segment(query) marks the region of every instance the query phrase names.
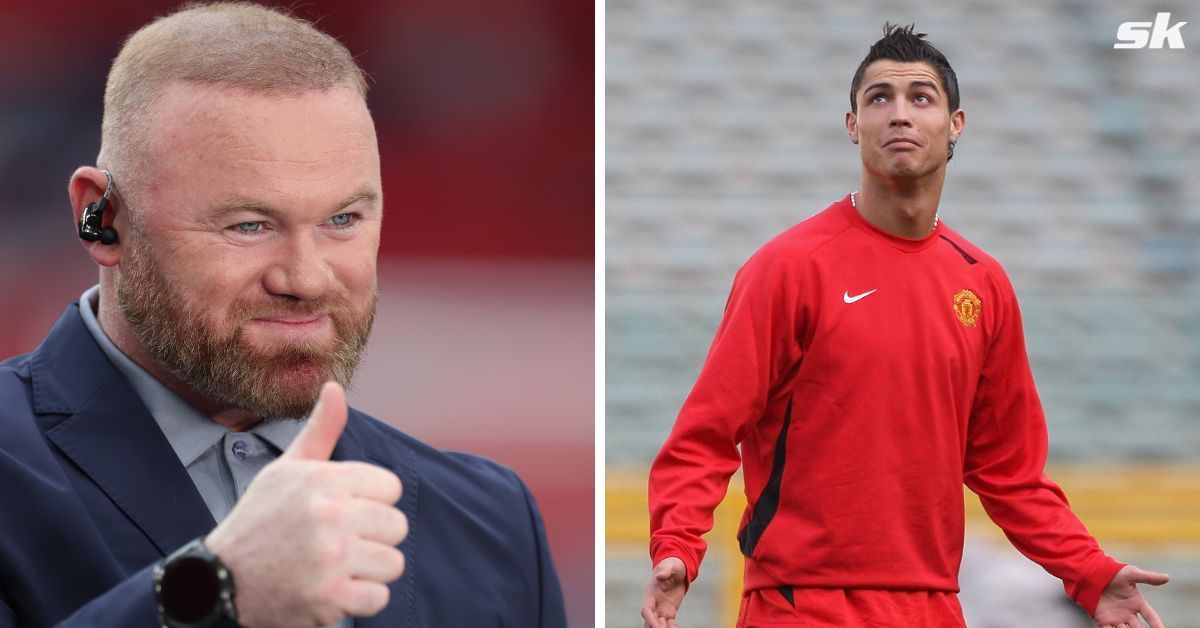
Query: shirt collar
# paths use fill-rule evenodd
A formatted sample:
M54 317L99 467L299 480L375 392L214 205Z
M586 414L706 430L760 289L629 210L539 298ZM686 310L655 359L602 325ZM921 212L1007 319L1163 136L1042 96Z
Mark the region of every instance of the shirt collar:
M293 419L272 419L263 421L248 430L275 448L277 453L281 453L287 449L298 435L305 425L304 421Z
M126 379L148 409L185 468L222 439L227 430L173 392L121 351L109 338L100 325L95 313L99 300L99 286L95 285L81 295L79 310L85 325L102 350L117 369Z
M112 363L125 377L147 407L184 466L188 466L206 451L218 443L228 431L172 391L122 352L110 339L100 325L95 313L99 302L99 285L87 289L81 296L79 308L84 324ZM293 419L263 420L248 431L270 444L280 453L286 450L302 429L305 422Z

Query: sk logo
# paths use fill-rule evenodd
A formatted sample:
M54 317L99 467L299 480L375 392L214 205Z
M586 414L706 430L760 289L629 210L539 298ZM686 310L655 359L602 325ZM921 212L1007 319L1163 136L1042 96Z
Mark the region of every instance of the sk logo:
M1185 45L1179 30L1189 22L1182 21L1168 27L1170 20L1170 12L1158 12L1154 22L1125 22L1119 25L1117 32L1118 43L1113 44L1115 49L1140 49L1148 47L1152 49L1161 49L1165 41L1170 49L1184 49Z
M982 312L981 308L982 302L973 292L967 289L963 289L953 297L953 309L960 322L967 326L973 327L977 325Z

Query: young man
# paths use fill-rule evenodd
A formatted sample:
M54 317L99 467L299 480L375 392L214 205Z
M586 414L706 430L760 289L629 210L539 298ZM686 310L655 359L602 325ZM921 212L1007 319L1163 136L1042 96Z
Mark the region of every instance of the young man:
M383 211L379 152L363 74L346 48L311 24L249 2L192 6L152 22L130 37L113 63L106 90L99 167L80 167L70 179L69 196L81 243L99 269L99 283L71 304L36 351L0 365L0 626L544 626L565 627L563 601L536 506L524 484L508 469L473 456L440 452L346 405L345 393L372 327L377 299L376 262Z
M697 575L714 509L724 496L730 475L742 466L749 502L737 537L747 564L739 626L962 626L964 621L956 595L964 532L962 483L978 494L987 512L1020 551L1063 580L1067 594L1105 627L1140 625L1137 614L1162 627L1135 584L1163 584L1168 577L1120 564L1105 554L1068 507L1061 489L1042 473L1047 453L1046 426L1026 356L1020 317L1012 287L999 264L937 219L947 164L965 123L954 72L942 54L910 28L887 26L854 75L846 131L861 152L861 188L767 243L740 270L702 371L649 475L652 573L647 584L642 614L646 627L671 627L689 584Z

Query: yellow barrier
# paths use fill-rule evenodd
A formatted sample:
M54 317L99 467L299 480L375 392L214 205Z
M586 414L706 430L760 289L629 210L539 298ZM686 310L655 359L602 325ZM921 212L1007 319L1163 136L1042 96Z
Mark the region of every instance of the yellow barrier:
M1200 465L1110 465L1080 464L1054 466L1049 469L1050 476L1063 487L1074 510L1103 545L1127 544L1170 547L1200 545ZM735 539L745 502L740 473L732 479L728 494L716 511L713 531L707 536L710 556L718 557L724 564L738 566L719 573L708 573L720 579L719 625L733 625L736 620L742 585L741 558ZM618 545L647 546L649 530L645 469L610 469L606 474L606 543L610 546ZM987 517L975 496L968 491L965 499L968 529L973 533L1002 537L1002 533Z

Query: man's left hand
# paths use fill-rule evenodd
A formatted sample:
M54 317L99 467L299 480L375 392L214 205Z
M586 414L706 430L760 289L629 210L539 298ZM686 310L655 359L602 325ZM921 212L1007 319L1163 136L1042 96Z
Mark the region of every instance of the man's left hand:
M1145 571L1128 564L1118 572L1103 592L1097 605L1094 619L1100 628L1139 628L1143 626L1139 614L1146 620L1151 628L1163 628L1163 624L1153 609L1137 588L1136 584L1162 585L1169 581L1169 575Z

